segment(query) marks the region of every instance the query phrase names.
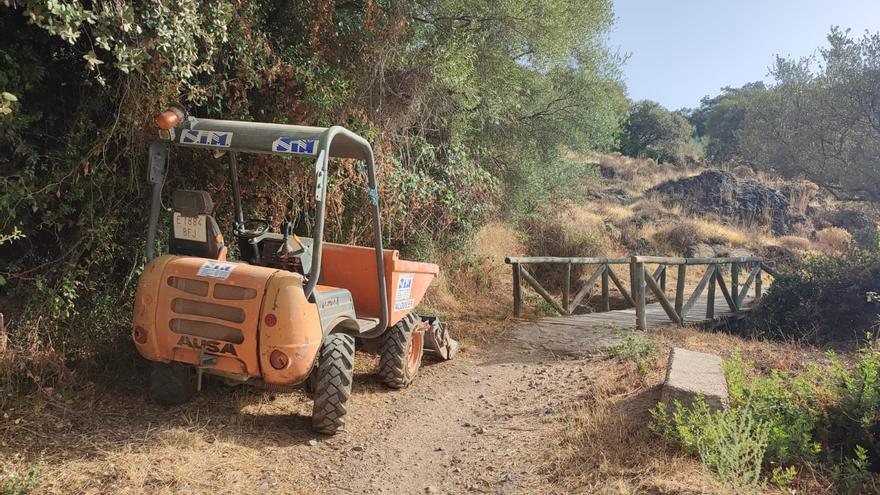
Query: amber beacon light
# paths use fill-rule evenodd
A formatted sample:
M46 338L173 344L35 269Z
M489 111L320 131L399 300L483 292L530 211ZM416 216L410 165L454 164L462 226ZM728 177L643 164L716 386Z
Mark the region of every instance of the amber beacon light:
M171 129L175 127L180 123L184 116L184 111L176 107L171 107L154 118L155 123L160 129L165 130Z

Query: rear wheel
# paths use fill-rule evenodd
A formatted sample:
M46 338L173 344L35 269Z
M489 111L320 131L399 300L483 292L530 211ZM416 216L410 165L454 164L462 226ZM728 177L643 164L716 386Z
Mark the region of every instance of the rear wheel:
M388 387L398 389L407 387L415 378L420 367L424 348L424 332L417 329L422 320L417 315L409 314L382 335L380 346L380 354L379 373L383 381Z
M150 377L150 394L155 402L165 405L177 405L187 402L193 398L197 391L197 387L195 370L191 366L178 363L167 363L153 362Z
M331 334L325 340L320 353L317 374L317 379L314 385L314 401L312 421L314 430L320 433L329 434L334 434L344 428L353 379L354 357L354 337L344 334Z

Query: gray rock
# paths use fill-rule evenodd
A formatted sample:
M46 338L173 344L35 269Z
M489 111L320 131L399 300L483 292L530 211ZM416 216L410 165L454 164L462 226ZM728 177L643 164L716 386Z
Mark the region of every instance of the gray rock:
M749 223L757 221L770 225L774 233L778 235L789 233L794 225L805 219L791 214L789 199L781 192L749 178L738 178L729 172L714 170L707 170L699 175L662 183L648 190L645 195L657 195L663 202L680 204L687 209L714 214L726 219L738 219Z
M716 252L714 247L708 244L704 243L698 243L687 247L685 252L685 256L691 258L711 258L716 257Z
M713 409L726 409L728 405L728 389L726 379L723 373L721 358L716 355L691 351L680 348L672 348L669 356L667 374L662 391L661 400L671 411L676 401L687 407L693 404L697 396L702 394L708 406Z

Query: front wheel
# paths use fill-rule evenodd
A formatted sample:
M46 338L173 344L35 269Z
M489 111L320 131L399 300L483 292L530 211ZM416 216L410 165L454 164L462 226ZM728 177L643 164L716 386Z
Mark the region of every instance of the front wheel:
M424 331L418 328L421 323L421 318L411 313L381 335L379 373L383 381L388 387L398 389L407 387L415 378L420 367L424 348Z
M344 334L330 334L326 339L321 349L318 364L317 379L314 385L314 402L312 419L313 429L319 433L334 434L344 428L353 379L354 357L354 337Z

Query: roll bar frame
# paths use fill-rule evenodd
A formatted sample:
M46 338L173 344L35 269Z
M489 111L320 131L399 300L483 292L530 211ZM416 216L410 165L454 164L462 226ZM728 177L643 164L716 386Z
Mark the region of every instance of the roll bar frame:
M154 258L162 191L166 177L168 157L172 146L219 150L229 152L229 169L233 192L236 222L242 223L244 219L238 178L237 153L256 153L304 157L315 156L315 193L316 207L312 262L304 290L306 297L311 299L321 274L321 266L329 161L330 157L359 159L367 164L367 176L372 214L372 222L381 313L379 323L373 328L385 328L389 320L382 237L382 226L377 188L376 169L372 147L365 138L340 126L326 128L264 123L202 119L190 116L176 127L160 133L160 140L151 144L149 150L149 178L152 188L146 252L148 262Z

